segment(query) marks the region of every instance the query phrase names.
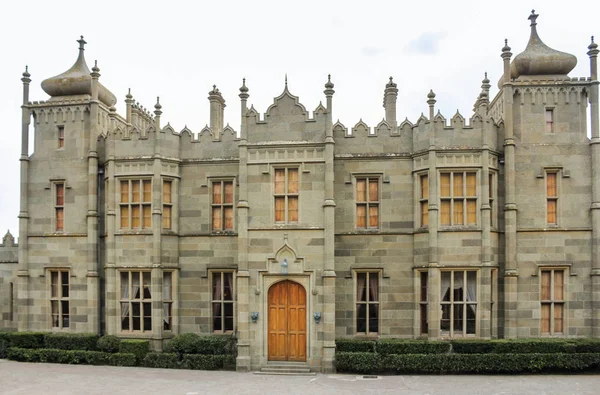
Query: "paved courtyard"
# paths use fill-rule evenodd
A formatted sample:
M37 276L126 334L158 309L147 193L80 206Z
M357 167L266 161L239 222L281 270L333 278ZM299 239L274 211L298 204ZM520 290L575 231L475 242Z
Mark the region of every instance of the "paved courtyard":
M383 376L376 379L365 379L355 375L277 376L263 376L250 373L218 372L96 366L20 363L0 359L0 395L29 394L128 394L144 394L195 395L216 393L229 395L238 394L435 394L517 394L521 395L534 394L599 394L600 375L546 375L528 376L524 375L506 376Z

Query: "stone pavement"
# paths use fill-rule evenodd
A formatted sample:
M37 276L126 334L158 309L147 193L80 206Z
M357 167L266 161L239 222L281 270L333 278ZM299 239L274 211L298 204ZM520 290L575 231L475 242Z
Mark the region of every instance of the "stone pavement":
M600 394L600 375L475 376L471 375L453 376L383 376L376 379L365 379L355 375L330 375L320 374L311 377L301 376L262 376L249 373L196 371L98 366L20 363L0 359L0 395L28 394L91 394L129 395L140 394L198 395L203 394L310 394L314 395L329 394L479 394L517 394L521 395L554 394Z

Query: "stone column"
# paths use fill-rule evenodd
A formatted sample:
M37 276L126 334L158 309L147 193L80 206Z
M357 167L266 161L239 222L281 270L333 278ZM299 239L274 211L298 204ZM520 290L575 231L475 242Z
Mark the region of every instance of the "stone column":
M241 101L241 124L239 148L239 180L237 212L238 248L237 296L237 306L238 312L237 316L238 338L238 355L236 359L236 370L242 372L248 372L251 368L250 345L250 313L249 309L250 275L248 268L248 213L249 209L247 183L247 164L248 160L247 145L247 119L246 115L247 109L248 89L245 84L245 78L239 94ZM265 319L264 316L259 319Z
M121 312L119 304L120 295L120 291L117 287L116 268L116 244L115 240L116 214L115 196L116 192L116 181L114 177L115 169L114 157L111 152L114 152L114 140L116 137L114 134L109 136L108 143L110 153L108 158L106 174L107 182L106 235L106 241L105 245L106 251L105 278L106 297L105 301L106 321L106 333L110 335L116 335L119 330L120 316Z
M428 205L428 286L427 290L428 312L428 340L434 340L440 338L441 302L441 273L439 267L438 238L439 216L439 211L438 203L439 199L438 190L437 165L437 156L435 142L435 137L437 126L437 121L433 121L435 100L435 93L430 89L427 102L429 106L429 112L430 118L428 123L429 127L428 180L429 186ZM420 181L416 180L418 187L420 187Z
M324 226L324 259L325 257L323 276L323 305L322 318L318 330L322 331L323 349L321 368L323 372L332 372L336 369L334 365L335 353L335 283L336 279L335 268L335 225L334 176L334 152L335 142L333 138L332 117L332 98L335 91L329 75L324 92L326 96L327 106L325 149L324 155L325 159L325 198L323 204Z
M214 139L220 140L222 131L224 126L224 118L223 120L224 113L225 101L222 96L220 92L216 87L216 85L213 85L213 90L209 92L210 110L210 127L214 135Z
M92 69L91 94L92 97L90 103L88 166L88 199L87 222L87 276L88 333L100 333L100 297L98 257L98 209L97 205L98 199L98 181L99 183L98 166L97 140L100 133L100 126L98 123L99 105L98 96L98 80L100 76L99 69L96 63Z
M487 133L486 127L487 123L482 124L482 166L480 182L481 190L479 195L481 199L481 208L480 212L481 220L481 259L482 268L480 274L480 300L478 301L479 331L479 337L484 338L491 338L491 308L492 310L491 299L491 249L490 245L491 231L491 207L489 203L489 147L485 140Z
M517 309L518 305L518 292L517 288L518 278L517 243L517 214L516 191L515 148L513 112L513 88L510 79L510 59L512 54L506 40L505 46L502 50L502 56L504 63L504 83L502 87L504 106L505 139L504 143L505 163L505 204L504 208L505 230L505 256L504 279L504 338L516 338L518 327Z
M22 76L23 88L22 119L22 141L20 161L20 200L19 223L18 257L17 282L17 305L18 331L27 331L29 328L29 274L28 260L29 256L28 251L28 222L29 218L28 211L29 161L28 149L29 143L29 128L31 115L28 107L29 101L29 85L31 81L27 66Z
M600 138L599 115L599 88L597 60L599 51L598 46L594 41L592 36L592 41L588 48L589 50L588 54L590 58L591 80L589 102L590 100L591 130L592 137L590 142L592 159L592 203L591 207L592 229L592 269L591 273L592 279L592 335L595 337L600 337Z
M161 134L159 129L160 125L155 121L154 127L156 130L154 136L148 136L149 138L154 137L154 143L153 175L152 184L152 230L151 279L152 301L152 327L153 347L157 349L162 349L163 324L162 291L162 216L162 196L163 182L162 177ZM160 121L161 110L155 106L155 115L158 114L158 121Z

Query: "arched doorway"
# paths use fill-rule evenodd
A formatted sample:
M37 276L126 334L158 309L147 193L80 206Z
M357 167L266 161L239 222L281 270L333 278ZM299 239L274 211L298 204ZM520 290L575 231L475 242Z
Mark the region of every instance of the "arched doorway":
M277 283L271 286L268 293L268 359L272 361L306 361L306 292L304 286L292 281L286 280Z

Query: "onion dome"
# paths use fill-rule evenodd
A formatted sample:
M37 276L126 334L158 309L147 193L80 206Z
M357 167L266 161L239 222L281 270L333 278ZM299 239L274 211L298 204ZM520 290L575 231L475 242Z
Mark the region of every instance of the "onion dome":
M525 51L517 55L514 59L511 66L511 77L516 78L520 76L535 75L566 75L577 65L577 58L573 55L559 51L553 49L544 44L538 35L536 28L536 20L538 16L533 9L529 18L531 21L531 35Z
M334 85L331 80L331 76L332 75L328 74L328 80L325 85L325 88L328 89L333 89L334 87Z
M41 84L43 90L52 97L58 97L84 95L91 95L92 89L91 90L92 79L91 72L86 63L84 56L84 46L86 43L81 35L81 39L76 41L79 43L79 54L77 60L70 69L63 73L45 80ZM103 103L109 107L113 106L116 102L116 97L108 89L98 82L98 99Z

